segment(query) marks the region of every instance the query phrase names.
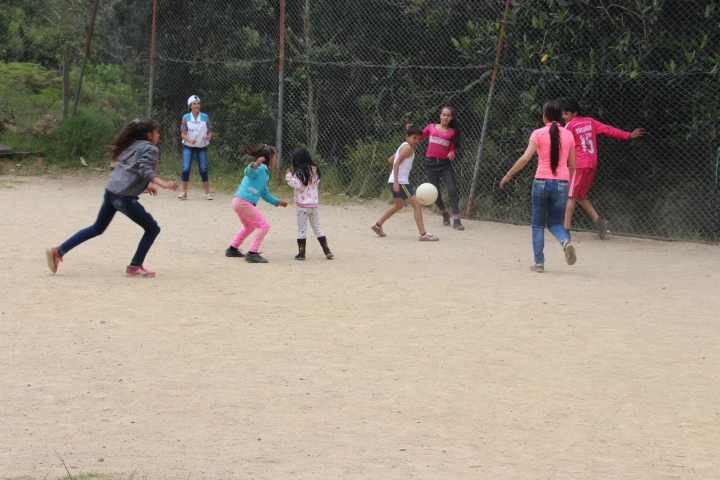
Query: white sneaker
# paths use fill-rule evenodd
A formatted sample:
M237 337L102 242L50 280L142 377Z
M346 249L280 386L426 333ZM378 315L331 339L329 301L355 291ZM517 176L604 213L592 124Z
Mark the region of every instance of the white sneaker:
M188 199L187 198L187 193L188 192L184 191L180 193L177 198L184 200Z
M421 235L419 238L419 241L439 241L439 238L432 235L431 233L427 232L426 231L425 235Z
M212 194L208 193L206 194L205 195L205 199L208 200L213 200Z

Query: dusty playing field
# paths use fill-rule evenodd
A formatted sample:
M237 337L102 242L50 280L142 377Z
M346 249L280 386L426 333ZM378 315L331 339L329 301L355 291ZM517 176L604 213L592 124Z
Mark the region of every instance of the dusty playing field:
M321 221L337 259L326 261L314 237L308 239L308 261L295 262L295 209L260 205L273 226L261 250L271 263L257 266L223 256L239 225L227 195L205 202L197 191L184 203L168 191L142 201L163 228L145 264L159 273L155 279L130 279L123 274L142 231L120 214L105 234L68 253L56 276L49 275L43 252L93 221L100 205L105 178L4 178L0 179L0 478L25 475L39 479L66 475L54 448L73 473L92 472L152 479L614 479L720 479L720 247L575 235L579 261L573 268L565 265L560 247L546 235L546 274L528 272L532 259L530 228L468 221L465 233L442 227L438 216L425 216L430 231L442 239L436 243L418 243L409 208L388 222L386 238L377 238L368 227L380 215L382 205L321 206Z

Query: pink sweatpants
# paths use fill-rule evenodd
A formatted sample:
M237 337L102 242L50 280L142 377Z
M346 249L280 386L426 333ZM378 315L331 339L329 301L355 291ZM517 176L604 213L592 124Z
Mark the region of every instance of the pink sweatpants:
M256 230L251 246L249 251L256 252L258 251L263 240L271 227L260 211L251 203L239 197L234 197L232 203L233 207L244 227L239 231L231 244L234 248L238 248L242 243L252 232Z

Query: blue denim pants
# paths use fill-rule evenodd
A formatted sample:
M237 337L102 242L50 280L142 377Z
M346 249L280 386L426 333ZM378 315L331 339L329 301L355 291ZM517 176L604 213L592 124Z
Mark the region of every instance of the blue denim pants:
M77 232L59 247L59 254L63 256L77 246L103 233L109 225L117 211L122 213L145 230L144 234L139 243L134 256L130 264L132 266L138 266L142 265L149 250L160 232L160 228L154 219L138 201L137 197L125 197L115 195L106 190L98 216L94 224Z
M183 156L182 179L183 182L188 182L190 177L191 167L193 155L196 155L200 174L202 182L208 182L208 168L207 149L206 147L200 148L193 148L183 144L182 158Z
M544 264L544 235L546 226L561 244L565 241L570 240L570 236L563 223L568 195L569 182L564 180L540 179L536 178L533 183L532 190L532 239L535 264Z

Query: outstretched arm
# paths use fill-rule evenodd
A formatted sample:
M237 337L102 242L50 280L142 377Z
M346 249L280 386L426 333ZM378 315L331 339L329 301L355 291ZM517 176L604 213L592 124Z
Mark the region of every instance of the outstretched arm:
M506 175L501 179L500 184L500 188L502 189L506 183L510 181L511 178L525 166L537 151L537 144L531 140L530 140L527 148L525 152L516 162ZM574 157L574 149L572 149L573 153L573 159Z

